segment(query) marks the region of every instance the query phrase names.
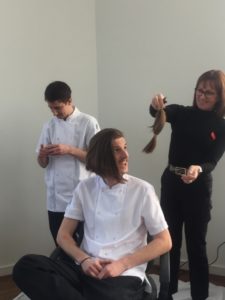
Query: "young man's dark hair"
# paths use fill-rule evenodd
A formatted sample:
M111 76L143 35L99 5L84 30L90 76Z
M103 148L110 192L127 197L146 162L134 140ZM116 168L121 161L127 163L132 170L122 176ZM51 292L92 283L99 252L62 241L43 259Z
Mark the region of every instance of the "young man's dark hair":
M111 176L121 182L125 181L124 180L119 172L115 162L112 146L112 140L119 138L124 137L123 133L120 130L112 128L106 128L97 133L95 136L93 136L90 142L86 159L86 169L95 173L102 177L107 176Z
M54 81L47 86L44 94L45 98L45 101L49 102L53 102L57 100L60 100L60 102L67 102L71 97L72 92L70 87L64 82L60 81Z

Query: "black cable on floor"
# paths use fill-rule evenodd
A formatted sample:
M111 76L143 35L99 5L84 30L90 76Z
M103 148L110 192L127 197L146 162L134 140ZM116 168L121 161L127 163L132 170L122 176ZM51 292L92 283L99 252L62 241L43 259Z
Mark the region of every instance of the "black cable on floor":
M219 250L225 243L225 241L221 243L217 248L217 254L215 259L210 263L209 262L209 266L216 262L218 260L219 256Z

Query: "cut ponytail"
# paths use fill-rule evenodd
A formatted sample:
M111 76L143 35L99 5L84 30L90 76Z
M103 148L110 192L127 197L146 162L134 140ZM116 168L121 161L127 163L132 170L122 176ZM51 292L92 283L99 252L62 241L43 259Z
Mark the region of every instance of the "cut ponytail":
M162 130L166 122L166 114L164 110L165 109L159 109L156 114L154 124L150 127L152 127L153 135L153 136L149 143L144 147L142 151L148 154L149 153L153 152L154 148L155 149L157 142L157 136Z

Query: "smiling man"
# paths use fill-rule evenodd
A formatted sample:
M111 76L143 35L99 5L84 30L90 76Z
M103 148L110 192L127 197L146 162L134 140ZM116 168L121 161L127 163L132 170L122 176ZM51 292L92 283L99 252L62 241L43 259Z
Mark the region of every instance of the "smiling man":
M26 255L16 265L13 272L15 282L31 299L78 300L142 300L145 286L144 278L147 262L170 250L171 246L171 241L168 229L153 186L143 180L127 174L128 170L128 153L126 141L121 131L109 127L100 131L91 139L86 158L86 169L97 174L80 182L74 192L72 201L67 207L64 219L58 233L57 241L61 248L72 258L74 262L64 262L63 260L53 261L49 258L37 255ZM80 248L73 239L73 234L77 227L79 221L84 221L84 236ZM153 238L151 242L147 244L147 231Z

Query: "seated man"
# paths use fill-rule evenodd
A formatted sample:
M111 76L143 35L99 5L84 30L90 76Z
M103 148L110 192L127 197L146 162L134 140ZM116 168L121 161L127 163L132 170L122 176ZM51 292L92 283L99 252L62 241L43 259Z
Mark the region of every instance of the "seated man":
M143 282L147 262L170 250L171 246L171 240L161 208L153 187L147 182L127 174L128 170L128 154L126 141L121 131L109 128L100 131L91 139L86 159L86 169L96 173L96 175L81 181L75 190L72 201L67 207L64 218L58 233L57 242L66 253L73 258L74 262L60 260L54 261L47 257L38 255L27 255L21 258L15 266L13 274L15 281L20 289L26 293L33 300L111 300L142 300L144 288ZM74 240L73 235L79 221L84 221L84 238L79 248ZM147 231L154 238L147 244Z

